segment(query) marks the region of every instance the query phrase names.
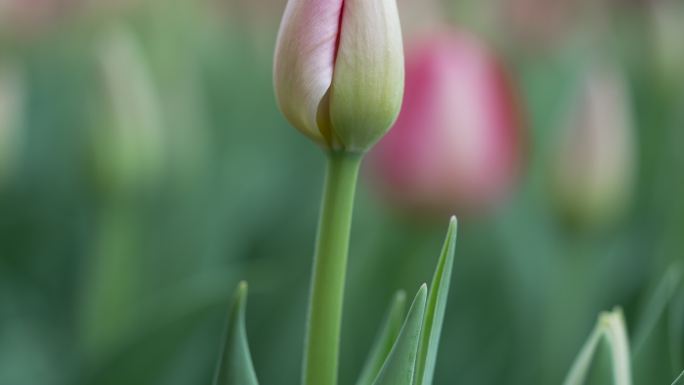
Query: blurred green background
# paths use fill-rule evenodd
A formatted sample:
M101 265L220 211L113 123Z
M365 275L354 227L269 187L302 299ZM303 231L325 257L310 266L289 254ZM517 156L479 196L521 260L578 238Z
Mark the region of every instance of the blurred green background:
M208 384L211 380L231 291L240 279L249 280L248 331L256 368L262 384L298 384L306 302L324 165L323 153L288 125L276 108L271 82L272 51L285 0L167 1L6 0L0 3L0 385L107 384ZM623 305L634 347L636 385L669 384L684 366L684 299L678 266L684 255L684 4L680 1L469 0L421 2L399 1L407 39L436 20L472 30L501 54L520 90L527 118L527 165L516 192L494 212L461 219L454 275L435 380L435 384L559 384L592 327L599 311ZM632 203L618 222L597 232L566 227L554 212L549 198L547 165L555 133L587 61L598 55L615 63L626 76L637 138L636 187ZM450 213L436 218L416 217L385 204L366 179L360 186L354 220L342 342L341 384L352 384L393 291L404 288L411 293L431 277Z

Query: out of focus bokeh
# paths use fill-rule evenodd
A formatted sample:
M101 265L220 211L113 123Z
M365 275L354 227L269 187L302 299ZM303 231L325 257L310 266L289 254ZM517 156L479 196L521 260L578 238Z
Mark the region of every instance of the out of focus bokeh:
M289 126L277 109L272 90L272 51L285 0L0 0L0 385L210 384L230 295L240 279L250 284L247 326L256 369L262 384L295 385L299 380L306 300L324 167L323 152ZM669 384L684 367L684 149L684 2L677 0L399 0L406 45L406 96L396 126L368 157L355 209L342 341L341 384L353 384L392 293L399 288L412 292L430 278L451 213L460 217L455 269L435 379L435 385L560 384L601 310L623 306L630 333L636 385Z

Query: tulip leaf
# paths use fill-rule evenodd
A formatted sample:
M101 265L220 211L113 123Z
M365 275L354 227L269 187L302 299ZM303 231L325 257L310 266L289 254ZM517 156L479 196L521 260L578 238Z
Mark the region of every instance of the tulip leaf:
M592 332L590 336L582 348L579 354L576 358L564 382L564 385L582 385L591 367L592 361L598 345L601 339L601 330L597 327Z
M400 332L404 318L406 303L406 295L404 291L398 291L394 296L385 316L382 326L374 342L356 385L371 385L378 374Z
M684 288L682 278L682 264L674 264L666 272L647 301L642 311L635 330L633 341L633 355L635 382L640 383L644 382L663 383L671 379L673 375L677 374L684 362L681 345L684 320L684 300ZM668 352L665 360L662 355L664 350Z
M663 278L654 291L642 314L637 331L635 332L634 343L634 356L638 355L655 329L659 319L664 318L668 305L672 302L677 290L680 285L682 272L680 265L677 264L670 267Z
M405 321L394 344L377 377L372 385L411 385L414 377L417 352L425 310L427 294L427 286L423 284L416 295L406 317Z
M454 259L457 231L457 218L452 216L445 240L430 289L418 353L414 385L431 385L433 378L442 327L444 319Z
M214 380L214 385L258 385L258 383L252 362L246 335L245 320L245 311L247 295L247 286L246 282L242 282L238 285L228 316L228 320L225 333L225 337L218 362Z
M673 385L684 385L684 370L674 381L672 384Z
M621 309L616 309L611 312L605 312L600 315L596 326L575 360L563 384L566 385L581 385L585 383L587 376L596 360L595 357L597 349L603 341L606 343L610 354L613 379L614 385L632 385L632 380L629 343L626 332L623 315Z

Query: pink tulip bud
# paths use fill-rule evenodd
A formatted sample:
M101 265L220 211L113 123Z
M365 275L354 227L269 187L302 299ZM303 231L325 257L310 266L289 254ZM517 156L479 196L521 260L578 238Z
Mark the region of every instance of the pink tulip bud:
M555 206L563 217L573 224L592 227L606 225L624 211L632 192L634 164L635 159L634 136L627 92L624 80L618 71L612 68L595 68L584 77L578 99L569 109L568 118L559 137L559 141L552 167L552 190Z
M395 119L400 107L403 93L404 67L402 39L397 8L395 0L289 0L282 21L276 46L274 66L274 83L276 96L280 109L293 126L324 147L336 151L364 152L387 131Z
M373 165L381 188L393 201L407 208L439 213L471 214L490 207L505 197L517 179L521 166L521 119L516 97L509 78L497 58L482 42L472 36L454 31L445 31L417 41L407 53L405 99L398 119L393 129L379 144L373 155Z

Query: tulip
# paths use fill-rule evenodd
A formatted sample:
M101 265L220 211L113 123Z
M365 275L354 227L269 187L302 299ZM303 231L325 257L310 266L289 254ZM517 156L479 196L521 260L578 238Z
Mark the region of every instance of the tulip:
M326 150L327 170L314 257L310 300L308 310L302 385L336 385L337 378L342 309L353 203L359 167L365 152L385 134L396 118L403 98L404 74L403 49L400 24L395 0L288 0L277 39L274 62L274 87L279 108L292 125Z
M396 118L402 101L404 70L401 30L395 0L291 0L287 3L276 45L274 67L274 87L279 108L292 125L320 145L333 151L363 153L385 134Z
M416 42L407 51L406 86L404 103L394 128L378 145L372 154L372 169L375 183L389 199L401 207L436 214L473 214L490 207L505 197L518 177L522 162L522 124L518 102L511 82L497 57L479 39L464 33L449 30L428 35Z
M615 68L594 68L584 76L579 96L568 112L568 117L560 136L552 165L551 188L554 205L560 215L571 224L589 227L594 227L606 225L615 220L626 208L632 191L635 155L634 136L626 88L624 80Z

